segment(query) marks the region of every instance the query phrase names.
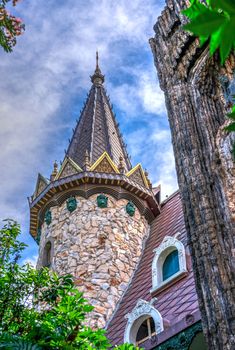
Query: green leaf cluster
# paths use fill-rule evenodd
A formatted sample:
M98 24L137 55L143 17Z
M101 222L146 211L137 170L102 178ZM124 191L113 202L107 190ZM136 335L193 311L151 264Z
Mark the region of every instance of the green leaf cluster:
M105 331L101 329L95 330L91 329L87 324L86 320L89 316L89 312L94 308L87 301L74 285L73 279L71 275L60 276L46 268L40 270L36 270L29 264L20 265L19 261L23 250L26 245L19 241L20 228L18 224L12 220L8 220L0 231L0 321L0 349L11 350L71 350L75 349L86 350L91 350L95 349L104 350L108 349L110 345L105 335ZM133 345L127 344L116 348L120 350L133 350L137 349Z
M24 24L20 23L16 24L16 18L10 14L6 11L6 7L7 3L11 2L14 7L18 1L19 0L0 0L0 44L6 53L7 52L12 52L14 45L15 47L16 41L16 37L21 34L25 28Z
M199 37L201 46L209 39L210 53L212 56L218 48L219 49L221 62L223 64L235 47L235 0L206 0L207 6L203 4L198 0L190 0L190 7L181 12L190 19L190 23L184 26L184 28ZM233 122L223 129L229 132L235 132L235 106L233 106L232 111L227 117L233 120ZM235 160L235 144L234 142L232 152L234 158Z
M122 350L140 350L140 348L136 347L135 346L131 344L126 343L115 347L115 349Z
M235 4L234 0L207 0L207 6L203 4L198 0L191 0L190 3L191 3L190 7L181 12L190 19L190 23L184 26L184 28L199 37L201 45L205 43L208 39L210 42L210 53L213 54L218 48L220 52L221 63L223 64L231 51L231 50L235 48Z
M234 105L230 114L228 114L228 118L229 118L234 122L230 123L226 128L225 126L225 130L231 132L231 131L235 132L235 105Z

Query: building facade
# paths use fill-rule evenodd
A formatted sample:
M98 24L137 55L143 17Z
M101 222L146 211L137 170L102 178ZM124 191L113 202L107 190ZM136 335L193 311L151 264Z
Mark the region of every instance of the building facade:
M96 70L91 78L92 84L87 100L60 169L55 165L49 181L39 173L34 195L30 198L30 232L39 244L39 252L38 267L48 266L60 274L72 273L78 287L94 307L89 323L94 327L106 327L109 338L113 345L125 342L138 344L146 349L151 349L161 345L160 349L168 349L164 344L170 339L169 347L180 338L178 349L182 349L182 342L187 350L194 338L199 345L204 341L201 334L200 316L194 284L191 261L187 243L181 203L179 193L175 193L164 202L160 203L160 187L152 188L147 172L143 170L141 164L132 167L104 86L104 77L100 70L97 57ZM177 339L179 332L183 336Z
M160 212L159 201L152 191L150 182L140 163L132 167L113 112L103 84L105 79L100 70L97 56L97 64L95 72L91 78L92 84L87 100L60 169L55 165L49 181L39 174L34 195L30 198L30 210L31 214L30 227L31 234L39 242L39 252L38 267L49 266L60 274L70 273L74 276L76 284L95 308L90 320L91 326L104 327L111 316L118 302L127 286L141 254L143 242L149 234L149 225Z
M92 327L106 327L108 337L113 345L129 342L148 350L152 349L165 350L203 350L207 349L202 333L201 320L195 286L192 263L187 238L182 204L179 192L174 193L164 202L160 202L160 188L153 188L147 174L140 164L132 166L122 138L104 86L104 77L99 67L97 56L96 69L91 78L92 85L60 170L56 163L49 181L39 173L35 191L30 200L30 232L39 244L39 255L38 266L49 266L60 274L69 273L73 275L77 286L94 307L89 323ZM187 2L169 0L155 27L156 35L150 42L158 69L162 88L166 89L168 82L165 77L168 73L169 85L178 92L168 103L168 110L174 102L180 107L178 82L186 79L192 69L200 50L197 42L179 30L182 18L180 11ZM231 184L234 179L228 172L224 187L233 214ZM232 164L226 154L225 143L232 142L221 138L221 161L225 168ZM173 63L161 58L167 57L172 48ZM181 83L181 92L195 88ZM216 91L217 97L223 99L221 90ZM208 85L207 88L220 88ZM225 75L229 75L229 66Z

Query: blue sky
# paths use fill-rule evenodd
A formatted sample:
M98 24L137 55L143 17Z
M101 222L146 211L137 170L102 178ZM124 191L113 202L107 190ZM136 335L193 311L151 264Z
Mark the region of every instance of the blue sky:
M153 183L162 185L162 199L177 189L174 161L171 144L171 138L164 103L164 97L159 87L148 39L154 35L153 27L164 6L164 0L136 0L132 1L122 0L102 0L98 2L93 0L59 0L42 1L22 0L14 11L26 23L26 32L19 39L13 53L7 54L0 50L0 68L1 72L0 89L0 144L1 148L0 157L1 166L0 179L0 220L9 217L16 219L22 226L22 238L29 246L23 257L34 261L37 254L37 246L29 234L29 212L27 199L34 191L38 171L48 178L51 172L54 160L62 160L74 127L87 94L91 85L89 77L95 69L95 50L99 50L101 70L105 75L105 84L130 153L133 165L139 162L146 168Z

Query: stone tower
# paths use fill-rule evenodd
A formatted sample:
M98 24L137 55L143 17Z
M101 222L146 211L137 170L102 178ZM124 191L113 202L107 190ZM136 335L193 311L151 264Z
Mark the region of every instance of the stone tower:
M95 308L91 320L91 326L103 327L112 314L130 279L141 254L144 240L148 234L149 225L160 212L159 203L152 191L150 182L140 163L132 168L117 123L104 87L104 77L99 67L97 54L95 71L91 78L92 85L60 170L55 163L54 168L49 181L39 173L34 195L30 198L30 232L39 244L39 253L38 266L48 266L60 274L70 273L74 276L76 285Z

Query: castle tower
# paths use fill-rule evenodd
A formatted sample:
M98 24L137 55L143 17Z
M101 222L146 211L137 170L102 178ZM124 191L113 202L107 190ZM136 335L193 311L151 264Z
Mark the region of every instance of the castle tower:
M48 266L60 274L70 273L74 276L76 285L95 308L91 318L91 325L101 327L105 326L127 286L141 254L144 240L148 234L149 225L160 212L158 200L159 193L154 195L151 189L151 185L140 163L132 168L117 123L104 87L104 76L100 71L97 53L95 73L91 76L92 86L60 169L55 165L49 181L39 173L34 195L30 198L30 232L39 245L38 267Z

